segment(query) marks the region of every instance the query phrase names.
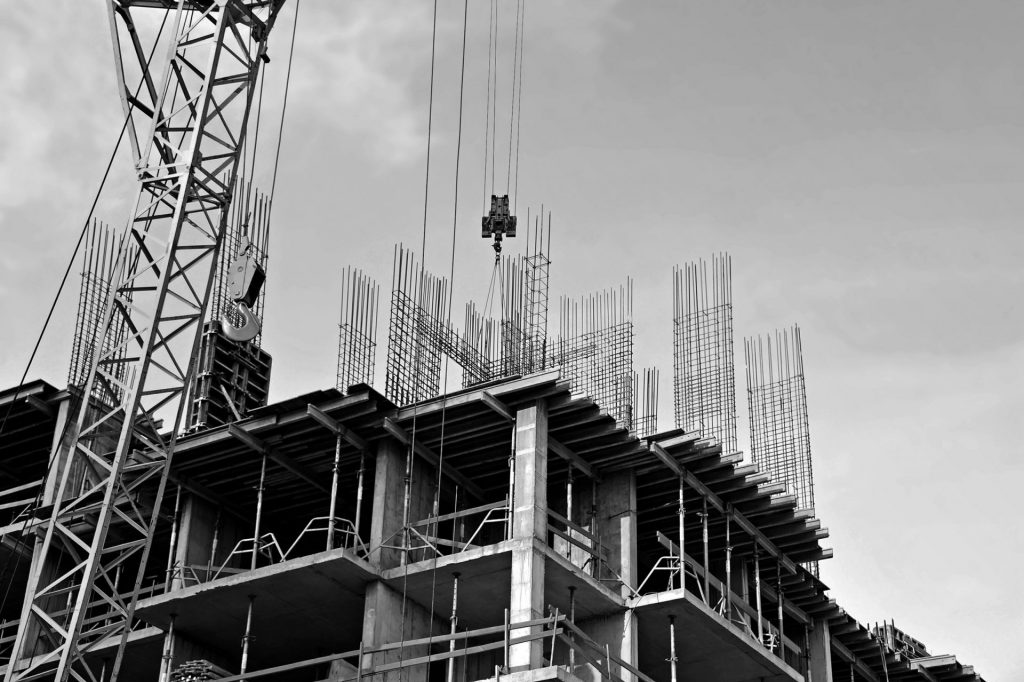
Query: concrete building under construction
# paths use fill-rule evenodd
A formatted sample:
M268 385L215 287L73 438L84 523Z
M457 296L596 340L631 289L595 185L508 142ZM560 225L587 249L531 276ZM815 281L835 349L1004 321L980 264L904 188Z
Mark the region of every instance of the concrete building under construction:
M410 250L396 245L383 372L376 372L380 286L360 269L343 274L337 365L320 390L269 403L271 358L260 344L271 202L245 178L257 151L245 133L263 98L254 96L281 1L153 2L109 0L117 72L139 187L133 210L119 238L97 222L89 235L67 388L36 380L0 391L0 673L4 681L159 682L519 681L701 682L968 682L983 678L952 655L936 655L893 624L865 626L844 609L818 576L817 565L833 557L814 507L802 355L782 375L749 384L755 463L747 463L737 445L731 263L727 255L683 266L674 275L675 428L658 429L658 371L634 368L633 282L549 304L551 214L526 215L523 254L502 254L502 241L516 235L515 201L493 194L481 228L495 250L493 288L486 301L468 301L461 329L453 322L452 283L427 271ZM158 72L146 56L167 41L171 64ZM170 38L149 35L159 24L147 12L170 18ZM763 374L748 352L748 376Z

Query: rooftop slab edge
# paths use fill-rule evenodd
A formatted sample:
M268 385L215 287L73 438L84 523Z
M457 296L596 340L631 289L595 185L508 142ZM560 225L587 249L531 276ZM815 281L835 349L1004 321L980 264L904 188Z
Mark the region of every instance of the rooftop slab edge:
M46 394L46 399L51 400L58 397L63 397L69 393L66 389L59 389L42 379L34 379L19 385L0 390L0 405L5 405L14 401L23 399L29 396L39 396L39 394Z
M480 682L488 682L492 680L504 682L551 682L555 681L574 682L582 682L580 678L572 674L564 666L548 666L550 667L540 668L529 670L502 674L498 677L486 678Z
M364 575L363 579L368 582L381 577L377 568L354 554L349 549L339 548L304 556L278 563L224 576L205 582L139 600L138 607L140 611L169 602L242 585L292 571L329 564L344 560L361 570Z
M765 668L774 672L770 679L788 679L794 682L804 682L804 677L785 662L768 652L737 625L726 620L701 600L683 588L643 595L627 600L628 608L639 616L643 616L645 611L660 608L670 608L675 605L696 610L709 622L716 624L720 627L719 635L726 634L728 641L739 646L746 656L757 661Z
M441 410L484 401L483 395L485 392L492 397L500 400L517 392L537 388L547 384L556 389L561 375L559 370L548 370L525 376L500 380L470 387L397 408L395 419L401 421L432 414Z

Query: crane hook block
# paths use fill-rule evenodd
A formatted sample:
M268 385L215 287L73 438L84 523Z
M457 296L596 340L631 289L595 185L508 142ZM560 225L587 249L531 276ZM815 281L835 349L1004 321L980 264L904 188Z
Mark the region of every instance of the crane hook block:
M482 238L495 237L496 241L500 241L502 236L515 237L517 218L510 214L508 195L499 197L492 194L490 211L488 215L482 218Z
M230 264L229 279L229 293L244 324L237 328L226 316L221 318L221 330L225 337L235 342L249 342L261 332L261 321L250 310L257 300L266 277L263 269L259 264L251 251L251 245L247 239L243 237L241 247L237 255Z

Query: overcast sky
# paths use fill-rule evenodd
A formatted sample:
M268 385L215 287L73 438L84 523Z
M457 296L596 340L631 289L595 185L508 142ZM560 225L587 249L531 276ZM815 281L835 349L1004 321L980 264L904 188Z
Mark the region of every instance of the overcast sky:
M662 368L661 428L671 428L671 266L726 250L733 255L741 444L747 442L741 338L799 322L803 336L818 508L836 556L820 569L838 602L864 623L890 619L938 653L954 653L992 681L1024 679L1024 602L1019 578L1022 544L1016 496L1022 465L1018 425L1024 410L1023 236L1024 196L1024 2L938 0L640 2L527 0L518 206L553 210L552 294L575 295L636 280L637 365ZM348 264L365 268L389 289L392 245L400 240L418 250L422 235L432 5L428 2L305 0L302 5L273 219L264 347L274 356L274 399L334 385L339 269ZM11 386L20 377L85 217L122 120L102 2L19 3L0 24L0 383ZM485 295L493 255L476 230L485 199L483 180L488 4L474 1L470 13L455 277L456 303ZM426 267L447 274L452 235L462 4L440 2ZM71 280L28 378L66 381L77 281ZM504 184L515 3L501 0L498 83L498 185ZM272 41L263 130L276 130L294 5L291 1ZM121 224L133 195L128 156L121 153L97 215ZM273 134L267 136L256 180L269 189Z

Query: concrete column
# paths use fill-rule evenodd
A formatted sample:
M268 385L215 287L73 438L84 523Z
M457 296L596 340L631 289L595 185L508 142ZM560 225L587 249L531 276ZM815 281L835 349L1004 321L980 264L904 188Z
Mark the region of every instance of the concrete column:
M809 631L809 648L808 655L809 667L808 682L832 682L832 674L831 651L830 641L831 639L829 626L827 620L814 620Z
M366 649L372 649L382 645L429 637L429 613L421 606L411 600L404 600L405 618L403 623L403 599L400 593L388 587L382 582L374 582L367 586L363 619L362 641ZM428 651L426 644L377 654L366 654L363 659L364 672L375 666L411 659L427 655ZM404 668L373 676L366 675L363 679L378 682L426 682L428 675L428 665L423 664ZM434 632L442 632L443 625L439 622Z
M399 550L381 549L381 544L396 545L401 543L400 531L403 519L405 457L405 446L392 439L383 439L377 448L370 536L369 540L370 554L369 559L370 563L381 568L389 568L399 565L400 555Z
M513 506L513 540L517 541L512 553L510 609L510 623L516 623L540 618L545 615L543 602L545 569L545 555L534 547L535 541L545 543L547 534L547 411L545 403L540 403L517 412L516 422L515 483ZM543 644L540 639L530 642L511 646L508 664L513 671L542 667ZM529 632L540 631L536 628L513 630L512 637L523 636Z
M631 588L636 589L638 581L636 562L637 555L636 538L637 511L635 474L630 471L616 474L604 479L598 486L598 535L607 557L608 567L622 579L621 593L624 598L632 596ZM601 573L600 578L611 577Z
M637 621L634 612L626 611L619 614L593 618L577 623L578 627L591 639L601 646L608 645L611 655L638 668L638 661ZM605 679L596 668L577 654L576 659L577 666L574 675L585 682L601 682ZM626 682L635 682L636 676L616 664L612 664L612 673ZM559 659L563 658L566 654L560 654ZM603 655L597 657L603 659Z

